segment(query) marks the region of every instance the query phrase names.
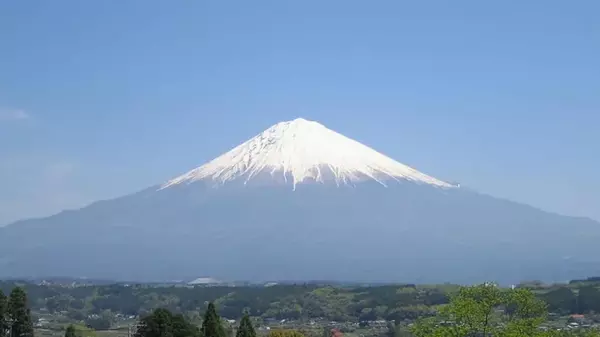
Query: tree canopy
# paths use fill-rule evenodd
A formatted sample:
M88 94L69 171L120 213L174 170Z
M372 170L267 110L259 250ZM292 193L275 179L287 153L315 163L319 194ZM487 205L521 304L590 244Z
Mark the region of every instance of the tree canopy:
M246 312L242 318L240 322L239 326L236 332L236 337L256 337L256 333L249 316Z
M0 292L0 336L5 336L9 328L7 320L8 314L8 306L7 299L1 289Z
M413 333L418 337L434 337L495 336L514 337L527 336L531 337L540 335L539 325L545 321L546 315L546 307L544 303L535 297L531 291L523 289L504 291L492 284L484 284L478 286L461 288L457 295L452 297L449 305L443 307L435 317L420 320L413 329Z
M134 337L200 337L201 335L198 327L189 322L180 314L174 315L169 310L160 308L162 309L157 309L151 314L141 319L137 330Z
M76 330L74 326L73 325L69 325L66 329L65 333L65 337L77 337L76 332Z
M218 314L214 303L210 302L203 318L202 327L201 331L204 337L227 337L227 335L221 321L221 319Z
M25 290L20 287L16 287L11 291L8 302L8 318L12 321L11 328L11 337L33 337L33 327L30 310L28 306L27 296Z

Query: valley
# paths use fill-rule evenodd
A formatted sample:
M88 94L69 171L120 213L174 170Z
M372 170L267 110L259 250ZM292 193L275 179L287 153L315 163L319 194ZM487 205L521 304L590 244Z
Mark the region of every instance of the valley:
M215 303L225 325L234 330L244 311L250 315L259 333L264 334L277 329L291 329L300 331L306 336L322 337L324 330L335 328L347 336L389 336L391 327L396 331L408 331L418 320L435 316L438 311L449 304L461 289L457 284L425 285L404 284L373 286L363 285L292 284L241 286L190 286L183 284L113 284L99 285L84 283L61 284L3 281L0 288L6 294L15 286L21 286L26 290L33 315L33 320L38 336L59 336L68 324L87 326L96 336L117 337L131 335L140 318L148 315L158 308L164 308L183 315L192 322L199 325L207 302ZM600 329L600 278L592 278L561 284L544 284L540 282L527 282L517 285L514 289L525 289L531 292L548 307L548 319L541 327L552 330L559 329L577 331Z

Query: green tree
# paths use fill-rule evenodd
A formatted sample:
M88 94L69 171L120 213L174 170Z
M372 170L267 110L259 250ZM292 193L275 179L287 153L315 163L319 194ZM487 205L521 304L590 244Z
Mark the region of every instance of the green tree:
M27 303L27 296L25 290L20 287L16 287L11 292L9 297L8 306L9 318L12 322L11 327L11 337L33 337L33 326L31 318L31 313Z
M198 327L188 322L182 314L174 315L167 309L160 308L155 310L153 313L141 319L137 330L134 337L199 337L200 333Z
M75 327L73 325L69 325L66 329L65 333L65 337L77 337Z
M524 289L513 290L506 292L491 284L484 284L477 286L461 288L458 294L451 298L450 303L442 308L436 317L419 320L413 329L414 336L423 337L454 336L458 337L469 336L497 336L508 337L527 336L531 337L541 335L537 327L546 319L546 309L545 304L536 298L531 291Z
M202 325L202 333L204 337L226 337L226 333L224 328L222 324L221 325L221 320L216 310L216 308L213 302L210 302L203 318Z
M256 337L256 333L249 316L246 312L242 318L240 322L239 326L236 332L236 337Z
M0 292L0 336L5 336L9 328L7 320L8 312L7 313L8 309L7 299L1 289Z
M541 296L541 297L548 305L548 309L552 312L558 313L564 315L573 314L578 313L578 301L577 297L570 288L566 287L559 287L559 288L552 290Z
M189 322L182 314L172 315L172 321L171 319L172 324L173 334L174 337L202 337L200 332L199 327Z
M578 313L582 314L587 313L592 311L595 312L600 312L600 291L594 285L590 286L583 287L579 289L578 298Z

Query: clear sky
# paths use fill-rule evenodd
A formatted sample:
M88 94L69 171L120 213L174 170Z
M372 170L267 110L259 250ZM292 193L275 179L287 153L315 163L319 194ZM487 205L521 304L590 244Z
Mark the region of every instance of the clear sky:
M435 177L461 183L479 191L565 214L587 216L600 220L600 2L596 0L464 1L351 1L347 0L259 1L122 1L0 1L0 224L21 218L44 215L132 192L161 182L201 164L277 122L301 116L312 119Z

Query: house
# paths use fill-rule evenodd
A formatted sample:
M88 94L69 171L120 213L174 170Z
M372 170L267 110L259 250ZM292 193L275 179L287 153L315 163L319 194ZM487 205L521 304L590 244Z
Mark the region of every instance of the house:
M572 314L574 315L570 315L568 321L571 322L578 323L582 323L585 319L585 315L579 314Z

